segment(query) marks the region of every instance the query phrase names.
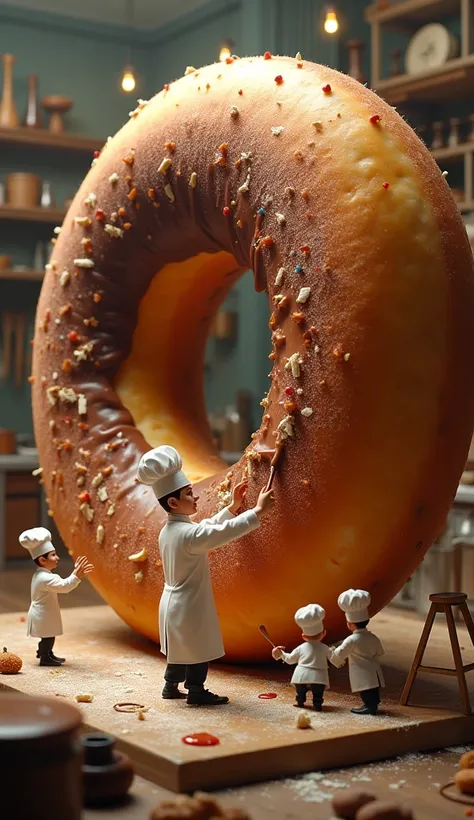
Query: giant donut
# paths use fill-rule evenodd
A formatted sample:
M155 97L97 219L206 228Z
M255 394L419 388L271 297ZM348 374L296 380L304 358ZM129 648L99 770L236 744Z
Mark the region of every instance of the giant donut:
M214 591L229 662L267 660L268 648L257 630L262 622L279 643L290 645L298 636L292 613L311 600L325 606L329 641L344 634L343 617L337 606L338 593L351 586L369 589L375 614L402 587L442 528L465 462L474 419L473 334L474 301L472 257L460 215L438 166L412 130L392 108L355 80L309 61L267 55L193 69L147 102L140 101L130 120L97 156L64 220L43 284L37 312L32 382L35 431L50 510L72 555L85 554L94 564L93 585L129 626L158 641L158 605L163 583L157 537L166 517L150 489L134 482L139 458L149 447L164 443L178 447L200 498L199 517L215 513L236 481L249 474L248 506L269 477L271 452L281 452L274 483L276 503L257 531L210 555ZM252 267L257 291L266 290L271 308L271 387L263 403L262 423L241 460L229 470L214 451L205 411L202 372L206 338L216 309L234 281Z

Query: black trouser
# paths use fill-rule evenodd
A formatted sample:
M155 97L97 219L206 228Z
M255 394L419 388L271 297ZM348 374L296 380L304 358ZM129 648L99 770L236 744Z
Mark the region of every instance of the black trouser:
M302 706L305 702L308 689L311 690L313 698L313 704L316 706L321 706L324 698L325 684L299 684L295 684L296 692L296 699L298 704Z
M376 687L374 688L368 689L360 691L359 694L364 704L368 708L376 711L380 702L380 687Z
M48 656L52 652L55 641L55 637L49 637L47 638L43 638L39 641L37 655L39 657Z
M177 683L184 682L185 687L190 691L202 691L204 687L204 683L206 679L209 665L208 662L193 664L174 664L168 663L165 672L165 681L169 683Z

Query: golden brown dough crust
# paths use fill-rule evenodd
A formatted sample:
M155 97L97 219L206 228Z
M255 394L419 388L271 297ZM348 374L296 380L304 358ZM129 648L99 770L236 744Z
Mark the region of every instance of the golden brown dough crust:
M170 442L183 452L186 470L199 477L200 516L212 515L226 490L224 465L213 453L205 415L201 378L206 333L219 301L241 272L253 265L257 290L267 290L271 308L273 372L262 424L245 457L231 469L231 482L252 466L247 503L252 504L270 469L256 450L274 447L277 429L287 439L274 486L277 504L259 530L210 556L215 594L229 661L262 660L269 655L256 627L262 622L285 645L298 638L292 613L314 599L327 609L328 641L346 633L336 596L348 586L370 589L374 612L386 604L408 578L440 530L464 465L473 423L473 259L458 210L437 165L411 129L389 105L351 78L309 62L277 57L236 60L191 72L139 108L103 151L83 183L65 219L41 293L37 314L33 370L33 403L35 431L47 494L56 522L73 555L86 554L97 567L91 581L128 624L157 640L157 610L163 579L156 539L164 518L151 490L134 484L139 457L151 445Z

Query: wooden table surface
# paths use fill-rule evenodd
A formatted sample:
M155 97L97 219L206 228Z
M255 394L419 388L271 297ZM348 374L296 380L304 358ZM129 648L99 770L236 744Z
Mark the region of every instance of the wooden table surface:
M439 795L439 786L450 780L457 768L460 753L469 747L458 747L456 751L443 751L427 754L414 754L388 761L340 770L304 775L300 777L262 783L214 793L224 806L245 808L254 820L329 820L334 817L329 796L341 793L344 789L357 787L372 792L381 798L406 803L411 806L416 820L463 820L467 807L451 802ZM85 810L83 820L110 820L148 820L151 808L162 800L175 799L175 795L138 777L131 788L131 798L128 804L113 810Z
M452 780L460 756L469 747L455 747L450 750L444 750L432 753L415 753L396 759L339 770L312 773L296 777L236 788L215 793L225 807L236 806L246 809L254 820L291 820L298 818L302 820L328 820L333 817L330 797L350 787L364 788L382 798L406 802L412 806L416 820L462 819L471 811L468 807L448 801L439 795L439 786ZM128 804L113 809L84 811L84 820L148 820L151 808L161 800L174 799L176 795L140 778L135 779ZM0 572L0 612L17 611L28 607L31 576L31 567L29 561L24 570ZM97 604L100 599L88 583L82 583L80 595L65 596L64 605ZM68 569L62 561L61 574L66 574ZM421 632L423 620L419 618L419 632Z

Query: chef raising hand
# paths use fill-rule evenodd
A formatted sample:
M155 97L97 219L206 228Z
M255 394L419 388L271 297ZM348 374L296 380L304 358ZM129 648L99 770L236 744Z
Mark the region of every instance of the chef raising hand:
M235 486L232 492L232 499L228 509L234 516L243 504L245 500L248 487L248 480L244 480ZM255 510L258 515L262 514L273 506L274 502L273 489L267 490L265 488L260 491Z
M220 705L228 702L227 696L219 696L204 688L210 662L223 656L224 652L217 611L213 595L208 556L209 551L224 547L235 539L241 538L260 526L260 519L274 504L272 490L262 490L254 507L235 515L246 497L247 481L242 481L234 487L230 504L211 516L196 523L191 520L197 510L198 497L194 495L192 483L182 470L182 458L174 447L163 445L143 454L138 469L138 481L152 487L158 501L169 516L160 533L158 541L165 581L159 607L159 626L161 650L168 660L162 697L166 699L186 698L189 705ZM187 695L177 687L182 681L188 691Z
M244 480L234 486L232 493L232 499L230 504L228 508L231 513L235 515L242 505L245 499L248 487L248 480Z
M76 561L74 567L73 573L77 578L81 578L91 573L95 567L91 564L85 556L80 556Z
M40 638L37 653L41 666L60 666L66 659L55 655L53 651L56 636L63 635L62 621L58 599L58 594L67 594L76 588L83 577L92 571L93 567L83 555L76 560L72 573L67 578L62 578L53 572L57 567L60 560L53 545L50 531L42 526L23 531L19 537L19 542L29 552L37 567L32 579L31 588L31 604L28 612L27 625L27 635Z

